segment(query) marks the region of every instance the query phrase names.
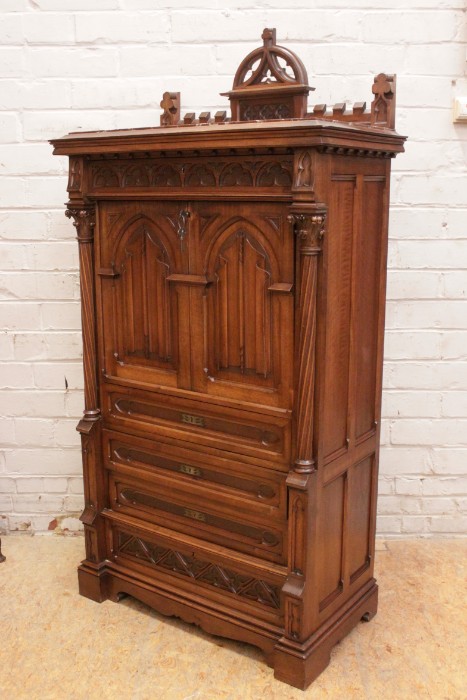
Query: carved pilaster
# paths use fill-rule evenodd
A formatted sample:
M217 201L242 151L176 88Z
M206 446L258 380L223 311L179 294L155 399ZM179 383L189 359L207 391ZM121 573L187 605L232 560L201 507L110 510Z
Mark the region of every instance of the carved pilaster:
M283 590L285 609L285 636L296 641L303 639L303 598L305 582L304 574L306 561L307 494L302 491L294 489L294 483L289 488L289 520L288 543L288 568L289 572Z
M315 591L313 571L313 549L309 544L314 542L316 513L316 481L318 473L309 474L299 473L292 470L287 477L288 497L289 501L288 532L288 573L286 581L282 589L284 600L285 624L285 637L296 645L304 642L310 633L315 622L315 610L314 599Z
M103 500L104 489L102 471L100 467L100 416L97 371L97 357L94 272L94 251L95 206L71 203L64 214L72 220L77 232L79 247L81 304L83 348L83 362L85 385L84 391L85 407L82 419L76 428L81 435L84 483L85 507L80 519L84 522L87 561L96 565L105 558L103 524L97 516L104 505Z
M83 359L85 383L85 409L83 419L88 422L98 420L100 413L98 405L97 360L95 319L93 245L95 221L95 206L69 207L65 213L68 218L73 219L73 224L76 228L79 245L80 276L82 325L83 347Z
M288 220L293 224L297 238L298 274L299 286L297 312L297 322L298 342L296 360L296 401L295 405L296 425L296 450L294 470L300 473L310 473L314 471L313 444L315 360L316 326L316 306L318 271L318 257L320 253L326 213L323 205L317 204L298 206L292 205Z

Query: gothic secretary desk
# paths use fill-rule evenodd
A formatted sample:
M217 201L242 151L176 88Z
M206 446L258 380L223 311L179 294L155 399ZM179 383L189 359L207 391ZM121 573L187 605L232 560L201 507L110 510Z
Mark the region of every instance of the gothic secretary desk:
M164 93L160 128L74 133L52 141L55 154L70 156L67 212L76 227L80 256L86 411L77 428L82 438L85 491L84 525L87 556L79 568L79 592L97 602L130 594L164 614L195 623L207 631L259 646L280 680L303 689L328 665L331 648L361 620L373 617L378 603L373 571L384 315L390 158L403 151L404 139L394 131L395 77L382 74L375 77L370 111L364 104L307 107L308 79L303 63L290 51L275 44L275 30L265 29L262 45L240 63L230 93L231 119L223 112L180 115L180 93Z

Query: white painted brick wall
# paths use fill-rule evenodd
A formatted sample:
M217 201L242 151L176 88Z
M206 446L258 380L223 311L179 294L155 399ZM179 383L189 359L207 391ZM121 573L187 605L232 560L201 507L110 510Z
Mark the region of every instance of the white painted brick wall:
M239 0L227 3L208 0L0 0L0 284L0 383L4 388L0 408L0 530L39 531L55 529L75 532L82 503L81 461L75 425L83 407L77 250L73 227L62 214L66 193L66 159L53 157L47 140L70 131L158 125L161 94L165 89L181 90L184 111L227 107L219 92L228 90L239 61L260 42L262 27L276 25L280 42L297 51L308 67L314 102L371 100L372 76L381 71L398 73L398 130L408 135L407 152L394 161L390 237L384 407L378 529L384 536L459 536L467 532L467 176L467 127L452 124L452 97L467 93L464 0L326 0Z

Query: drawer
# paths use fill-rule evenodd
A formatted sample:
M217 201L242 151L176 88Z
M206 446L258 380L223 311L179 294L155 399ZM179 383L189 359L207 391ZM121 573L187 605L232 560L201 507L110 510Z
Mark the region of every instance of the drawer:
M237 551L248 553L272 561L283 563L286 523L268 522L261 523L248 520L243 516L235 518L229 513L215 508L201 497L173 492L170 488L152 488L145 483L109 472L109 497L111 507L115 513L120 513L151 522L192 536L204 541L219 544Z
M188 442L198 447L205 446L262 460L271 467L288 471L290 459L290 439L291 421L288 415L266 415L244 410L217 406L199 401L123 387L106 386L102 388L105 421L108 426L124 432L130 431L142 433L150 433L150 437L167 436Z
M192 538L159 528L154 532L140 526L117 523L111 513L108 522L108 556L112 566L128 568L153 576L159 587L168 588L173 595L174 590L189 599L203 597L216 605L228 605L247 615L254 611L255 615L273 624L282 617L281 590L286 578L287 570L282 566L236 554L215 545L205 545Z
M226 509L236 512L252 513L253 518L269 517L285 520L286 510L286 496L285 475L280 472L249 465L227 458L197 453L184 444L167 444L159 440L151 440L121 434L111 431L103 430L103 454L106 467L120 474L150 482L156 487L168 487L176 491L195 494L215 504L221 499Z

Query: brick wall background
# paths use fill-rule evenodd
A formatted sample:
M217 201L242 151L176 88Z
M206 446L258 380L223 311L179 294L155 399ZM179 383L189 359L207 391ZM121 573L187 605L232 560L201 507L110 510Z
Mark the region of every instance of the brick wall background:
M382 535L459 535L467 531L467 125L452 124L452 98L467 93L464 0L259 0L42 0L0 0L0 321L0 383L2 387L0 435L0 531L77 531L82 503L81 463L76 425L83 406L77 249L73 227L64 216L67 160L52 157L48 139L72 131L159 125L159 103L164 89L181 90L183 111L226 108L218 93L229 89L238 63L258 44L263 27L277 27L278 41L296 51L307 67L311 84L317 88L312 103L371 100L372 76L381 71L398 73L398 131L410 136L406 153L395 160L392 188L383 434L378 527Z

